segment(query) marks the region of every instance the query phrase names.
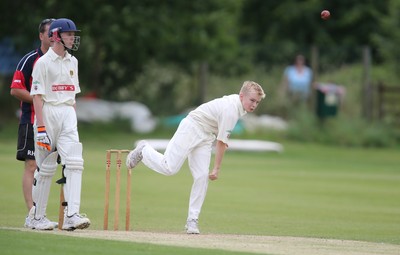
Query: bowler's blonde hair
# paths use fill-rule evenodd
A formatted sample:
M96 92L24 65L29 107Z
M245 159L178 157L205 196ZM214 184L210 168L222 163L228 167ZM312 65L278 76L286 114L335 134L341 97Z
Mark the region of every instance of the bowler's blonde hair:
M253 81L245 81L242 86L240 93L247 94L253 91L257 93L258 93L259 97L260 95L262 99L265 98L265 94L261 86L257 83Z

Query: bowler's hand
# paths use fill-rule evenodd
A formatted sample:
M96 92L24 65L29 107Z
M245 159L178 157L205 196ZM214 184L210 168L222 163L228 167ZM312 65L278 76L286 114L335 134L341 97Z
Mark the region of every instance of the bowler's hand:
M215 169L213 169L209 175L209 179L213 181L213 180L217 180L218 178L219 171Z
M51 141L46 131L46 130L45 126L39 126L36 138L36 142L39 148L39 149L44 150L51 151Z

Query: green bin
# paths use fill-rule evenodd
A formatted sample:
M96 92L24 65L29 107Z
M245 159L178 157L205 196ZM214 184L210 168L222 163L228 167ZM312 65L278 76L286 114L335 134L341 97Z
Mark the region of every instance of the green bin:
M320 119L324 119L328 117L333 117L337 115L338 111L344 91L342 86L340 86L333 84L320 84L317 86L316 101L316 111L317 115Z

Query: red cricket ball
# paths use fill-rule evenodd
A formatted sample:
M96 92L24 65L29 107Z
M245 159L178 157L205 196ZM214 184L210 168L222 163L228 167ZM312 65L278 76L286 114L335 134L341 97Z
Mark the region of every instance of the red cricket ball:
M330 17L330 12L327 10L323 10L321 13L321 18L325 20L329 19Z

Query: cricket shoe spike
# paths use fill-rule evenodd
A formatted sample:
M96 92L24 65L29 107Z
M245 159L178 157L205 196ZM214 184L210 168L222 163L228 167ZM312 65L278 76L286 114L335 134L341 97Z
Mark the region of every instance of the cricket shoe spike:
M130 152L127 156L126 162L126 166L130 169L134 168L143 158L142 151L144 147L145 147L147 143L145 140L142 140L138 142L136 148Z

